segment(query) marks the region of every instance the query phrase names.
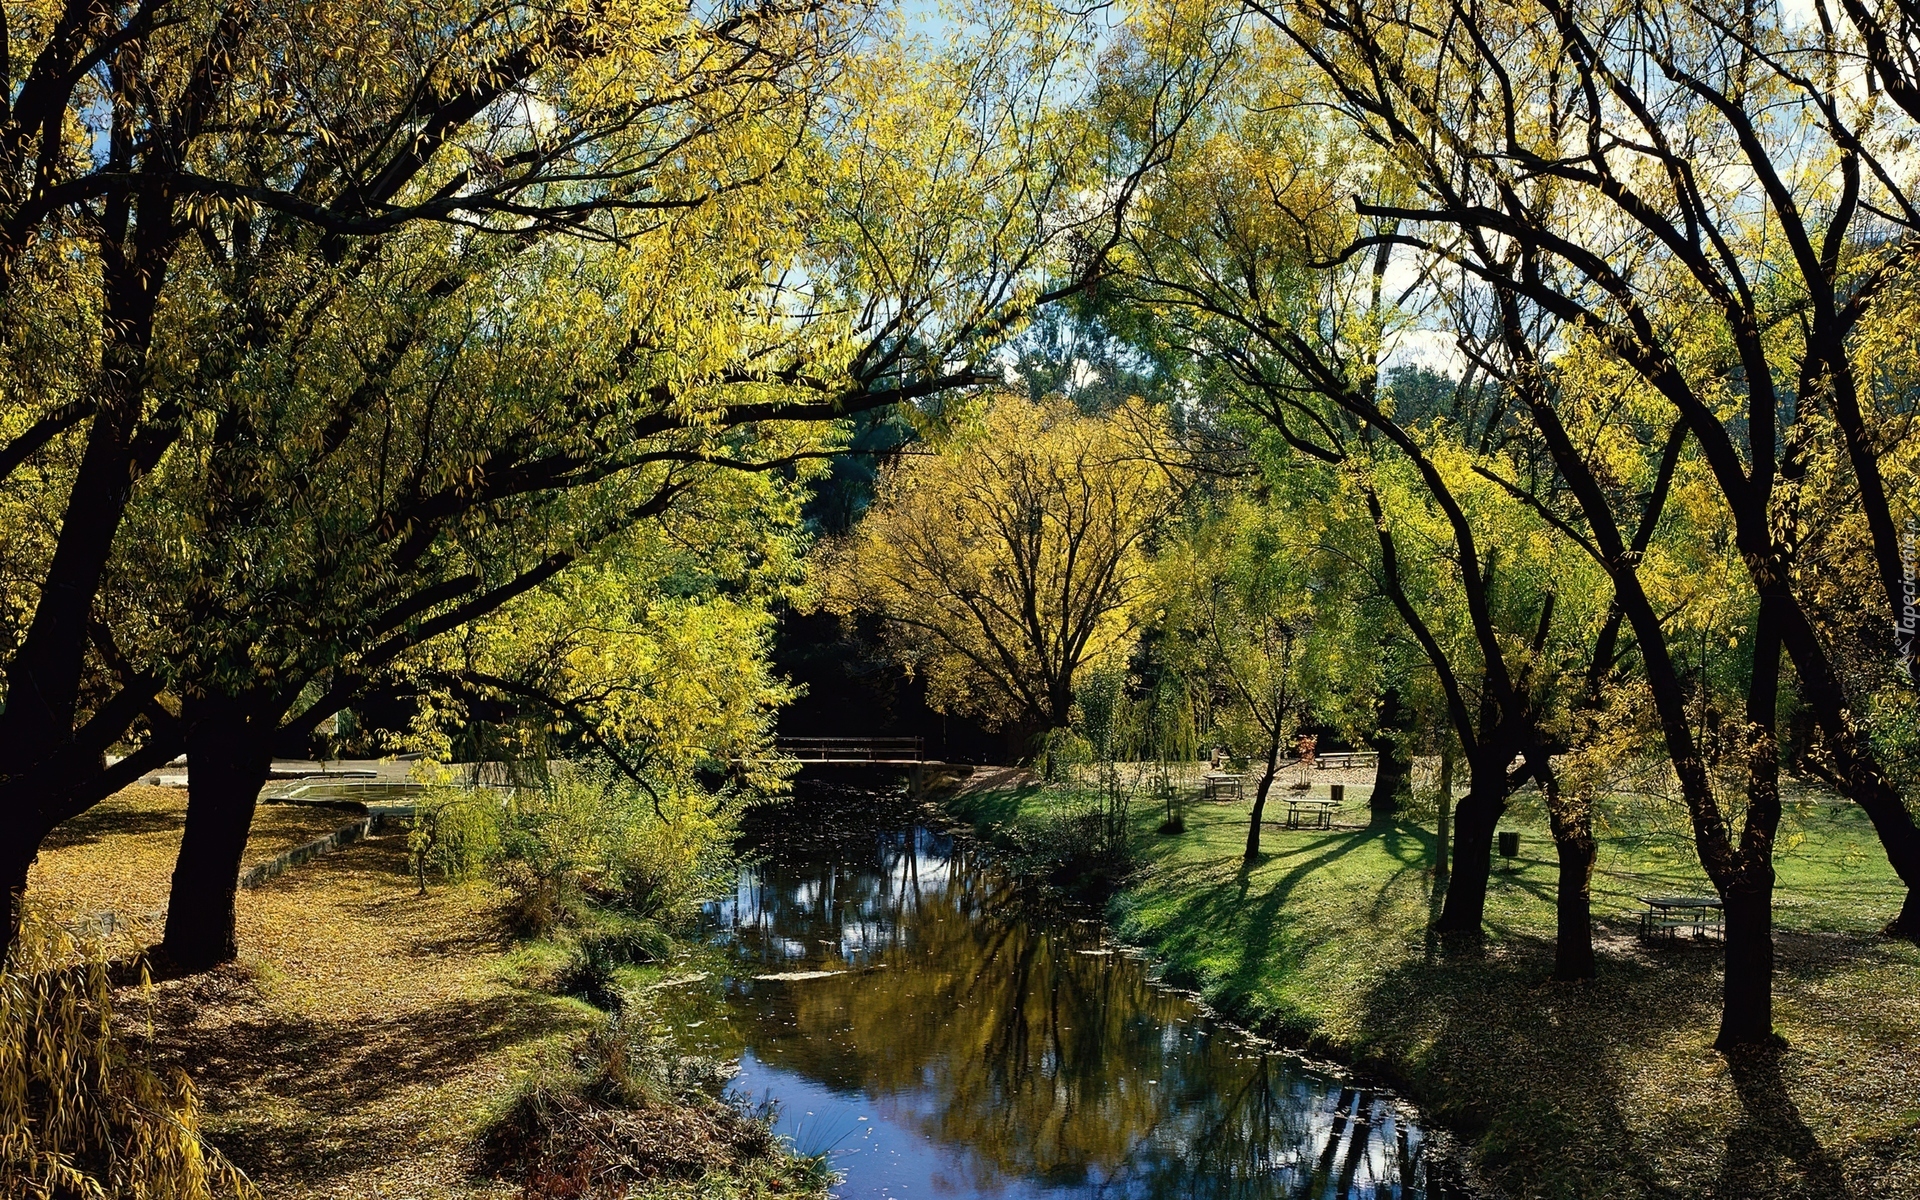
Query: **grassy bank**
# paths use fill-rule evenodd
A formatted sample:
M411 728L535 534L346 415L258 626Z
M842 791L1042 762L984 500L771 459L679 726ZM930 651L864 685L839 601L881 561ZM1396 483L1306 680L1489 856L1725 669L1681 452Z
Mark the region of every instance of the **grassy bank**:
M803 1194L816 1183L809 1171L740 1116L664 1079L676 1065L613 1049L614 1071L583 1049L606 1034L607 1014L575 997L554 994L569 957L561 946L513 942L499 918L500 895L483 884L437 887L420 897L410 874L404 833L387 833L314 860L238 897L241 962L212 973L155 986L156 1055L185 1067L203 1091L209 1137L274 1198L420 1200L523 1195L525 1155L498 1179L481 1173L480 1135L538 1086L544 1093L585 1092L633 1102L615 1134L667 1172L634 1196L717 1199ZM34 868L29 888L36 900L68 918L117 913L128 946L156 941L184 813L184 792L131 788L60 831ZM345 823L349 813L263 805L248 853L249 862L263 860ZM628 1024L645 1029L647 967L621 972L630 989ZM570 1129L601 1118L567 1110L565 1099L542 1109ZM566 1161L547 1161L543 1171L569 1169ZM533 1194L573 1194L543 1185Z
M1523 1197L1830 1198L1920 1196L1920 949L1876 934L1902 893L1858 810L1815 798L1792 808L1783 831L1779 869L1776 1024L1789 1049L1732 1062L1712 1050L1720 974L1717 940L1644 946L1635 935L1638 894L1701 890L1705 883L1679 835L1624 813L1608 813L1595 883L1600 978L1585 986L1550 983L1555 864L1543 817L1522 807L1502 827L1522 832L1520 858L1496 866L1488 903L1489 934L1481 951L1451 950L1431 939L1433 834L1409 822L1383 829L1267 830L1259 862L1242 863L1247 804L1189 804L1184 835L1157 836L1158 810L1134 812L1140 871L1109 907L1119 936L1156 954L1170 983L1192 987L1238 1019L1397 1085L1474 1145L1477 1169L1494 1191ZM959 789L945 799L953 814L989 832L1045 823L1058 796L1002 778Z

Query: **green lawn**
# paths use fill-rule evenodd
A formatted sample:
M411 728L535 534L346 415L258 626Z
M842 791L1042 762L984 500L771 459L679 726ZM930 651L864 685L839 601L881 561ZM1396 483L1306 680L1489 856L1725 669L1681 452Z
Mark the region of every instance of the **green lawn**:
M1447 947L1429 936L1433 833L1409 822L1383 830L1266 831L1264 858L1249 868L1241 859L1247 804L1191 804L1184 835L1156 836L1160 812L1137 813L1144 869L1110 907L1119 936L1155 953L1168 978L1248 1023L1397 1085L1472 1142L1485 1180L1516 1196L1819 1197L1920 1195L1920 949L1876 935L1903 894L1862 815L1853 807L1809 797L1789 807L1778 864L1776 1024L1789 1049L1732 1062L1711 1050L1720 984L1717 940L1645 946L1634 936L1638 894L1710 891L1677 822L1645 802L1622 802L1606 812L1594 896L1601 978L1587 986L1549 983L1555 866L1544 817L1522 800L1501 827L1522 832L1520 858L1496 862L1483 948ZM948 800L956 815L982 826L1034 820L1056 801L1042 789L962 792Z

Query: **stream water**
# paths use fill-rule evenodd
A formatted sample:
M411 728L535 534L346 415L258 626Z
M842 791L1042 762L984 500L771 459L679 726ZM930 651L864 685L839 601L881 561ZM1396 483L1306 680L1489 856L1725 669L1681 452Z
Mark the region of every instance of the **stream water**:
M777 1107L777 1127L805 1153L830 1153L843 1200L1065 1200L1069 1198L1394 1198L1429 1200L1450 1196L1431 1142L1405 1104L1311 1067L1214 1019L1191 999L1153 984L1141 959L1114 950L1097 922L1058 913L999 872L971 844L921 825L896 804L879 802L853 820L837 805L828 837L802 808L788 808L758 833L764 856L740 873L733 894L705 912L723 967L682 988L666 1008L687 1048L740 1058L739 1091Z

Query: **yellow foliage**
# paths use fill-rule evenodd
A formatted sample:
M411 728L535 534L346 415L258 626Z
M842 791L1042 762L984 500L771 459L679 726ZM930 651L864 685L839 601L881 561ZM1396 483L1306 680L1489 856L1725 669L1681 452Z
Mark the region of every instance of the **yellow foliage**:
M116 1027L115 1004L104 947L96 940L79 939L28 904L19 936L0 975L0 1194L22 1200L81 1197L103 1200L213 1200L228 1197L250 1200L258 1194L241 1173L200 1139L196 1091L178 1068L161 1074L140 1061Z
M1087 416L1059 397L1038 404L1004 393L936 452L909 453L884 473L875 504L855 532L828 552L823 584L828 606L842 614L869 612L882 619L901 658L926 678L931 701L942 710L973 714L996 726L1061 727L1068 723L1076 678L1088 668L1124 661L1143 619L1149 584L1148 542L1175 499L1174 478L1165 463L1170 436L1161 415L1136 401L1104 416Z

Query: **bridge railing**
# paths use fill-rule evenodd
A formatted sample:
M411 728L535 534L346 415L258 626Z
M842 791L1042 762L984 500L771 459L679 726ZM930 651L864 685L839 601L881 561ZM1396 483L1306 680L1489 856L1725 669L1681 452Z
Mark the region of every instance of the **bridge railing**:
M855 763L860 762L919 762L924 760L923 739L916 737L782 737L775 740L775 748L782 755L803 762Z

